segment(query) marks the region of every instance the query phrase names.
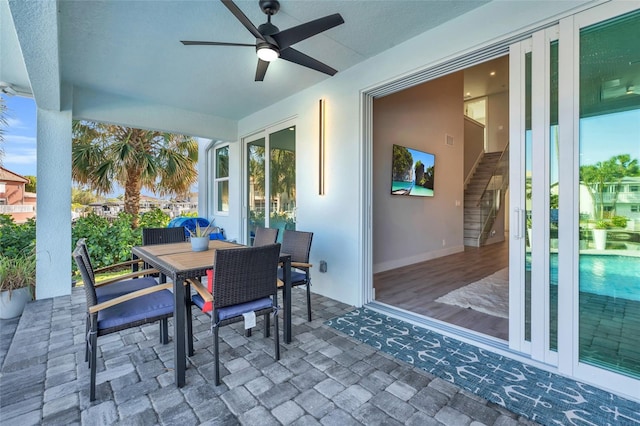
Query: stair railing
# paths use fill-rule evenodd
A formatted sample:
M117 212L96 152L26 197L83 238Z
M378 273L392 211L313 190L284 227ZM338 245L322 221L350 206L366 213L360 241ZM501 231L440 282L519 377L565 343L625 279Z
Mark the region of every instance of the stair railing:
M477 204L480 209L480 219L481 227L477 242L480 247L487 239L495 221L497 215L504 202L505 196L505 192L509 184L509 145L508 143L502 152L482 193Z

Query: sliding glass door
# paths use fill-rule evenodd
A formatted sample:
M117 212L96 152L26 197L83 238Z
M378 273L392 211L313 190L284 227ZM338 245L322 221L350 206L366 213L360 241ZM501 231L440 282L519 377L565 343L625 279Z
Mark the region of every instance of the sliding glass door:
M623 392L631 393L640 375L640 247L640 89L640 10L630 10L632 5L621 2L607 4L561 20L558 25L535 33L529 38L513 45L510 52L511 167L510 318L509 347L546 364L557 366L560 372L611 387L613 382Z
M252 243L256 227L270 227L279 229L279 240L281 239L282 231L286 229L295 229L296 215L295 125L285 124L280 126L268 129L245 140L246 178L246 217L245 221L247 242Z
M579 28L579 174L580 186L578 222L580 231L578 265L579 297L579 362L640 378L640 256L640 153L640 11Z
M556 363L557 337L557 284L558 215L559 178L558 173L558 50L557 27L536 33L530 38L511 47L510 59L512 122L510 176L513 214L510 253L510 346L517 351L529 353L536 359L552 364Z

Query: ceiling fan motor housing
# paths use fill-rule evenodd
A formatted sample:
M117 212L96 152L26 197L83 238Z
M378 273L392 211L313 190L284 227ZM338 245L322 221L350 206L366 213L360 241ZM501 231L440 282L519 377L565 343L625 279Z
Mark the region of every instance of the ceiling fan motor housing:
M268 22L262 24L258 26L258 31L264 36L271 36L278 33L279 32L279 28L271 23L272 22Z
M274 15L279 11L280 5L279 1L277 0L260 0L259 3L261 10L266 14L270 16Z

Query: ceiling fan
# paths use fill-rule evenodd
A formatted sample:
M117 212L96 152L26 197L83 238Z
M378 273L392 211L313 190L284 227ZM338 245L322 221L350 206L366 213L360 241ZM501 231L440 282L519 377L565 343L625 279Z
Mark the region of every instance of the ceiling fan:
M280 58L315 70L332 76L338 72L331 67L290 47L294 44L344 23L343 18L338 13L321 18L281 31L271 23L271 17L277 13L280 7L279 0L259 0L260 9L267 15L267 21L256 28L253 24L232 0L220 0L230 11L249 31L256 39L256 44L251 44L205 41L180 41L184 45L242 46L255 47L258 58L258 62L254 81L263 81L270 61Z

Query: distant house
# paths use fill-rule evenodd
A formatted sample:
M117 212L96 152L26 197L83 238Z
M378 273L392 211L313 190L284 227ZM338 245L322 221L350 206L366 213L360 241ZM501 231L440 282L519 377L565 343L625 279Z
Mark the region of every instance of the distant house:
M26 192L25 187L29 180L5 168L0 167L0 214L6 214L11 215L16 223L22 223L36 216L36 193Z
M629 221L627 225L628 229L632 230L636 230L640 229L640 177L625 177L619 182L611 182L605 183L604 190L602 194L602 198L604 217L608 218L614 215L626 217ZM580 212L591 218L596 218L597 214L596 210L597 208L595 200L585 185L581 182L580 187Z

